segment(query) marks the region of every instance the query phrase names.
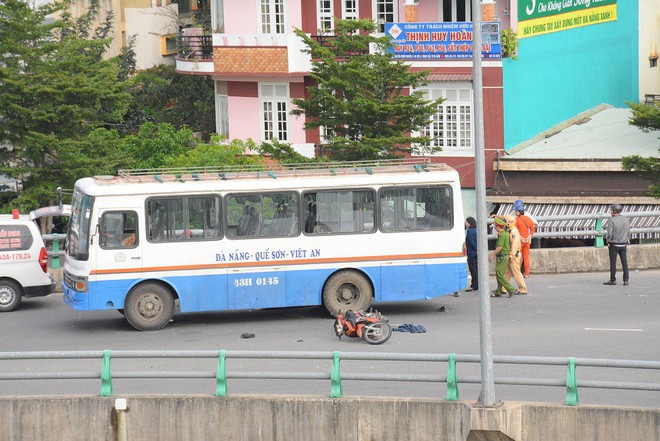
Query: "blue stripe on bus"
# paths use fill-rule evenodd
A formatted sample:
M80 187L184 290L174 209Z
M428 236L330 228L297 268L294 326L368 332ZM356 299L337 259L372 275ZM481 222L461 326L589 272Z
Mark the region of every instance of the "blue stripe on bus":
M268 308L318 305L322 303L322 288L327 279L337 268L231 273L163 277L158 279L172 286L179 296L182 312ZM386 265L378 267L354 267L370 277L376 294L375 302L386 302L428 299L453 293L465 288L467 281L467 268L465 263L444 264ZM78 310L116 309L124 308L125 294L142 279L123 279L91 282L87 293L74 293L68 286L64 286L65 300L68 305Z

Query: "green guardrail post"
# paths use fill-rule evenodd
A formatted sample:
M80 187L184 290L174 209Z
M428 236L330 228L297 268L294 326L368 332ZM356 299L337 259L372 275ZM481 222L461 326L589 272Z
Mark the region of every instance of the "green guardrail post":
M595 239L595 247L600 248L604 247L604 235L602 234L596 234ZM599 231L603 230L603 218L597 218L595 228L598 232ZM598 215L602 215L602 213L597 213Z
M567 378L566 383L567 391L566 404L570 406L575 406L579 404L578 392L577 387L577 382L575 361L575 357L569 357L568 361Z
M459 401L459 393L458 389L457 380L456 365L455 354L449 354L448 366L447 379L447 401Z
M55 238L52 241L51 251L53 252L52 257L52 269L59 269L60 267L60 258L58 254L59 250L59 240Z
M228 395L228 390L226 374L226 351L222 349L219 353L218 363L216 375L216 396L220 396L224 397Z
M101 376L101 396L106 397L112 396L113 391L111 374L110 359L110 351L105 349L103 357Z
M341 381L340 368L340 358L339 351L334 351L333 361L331 375L331 391L330 398L339 398L343 397L343 390Z

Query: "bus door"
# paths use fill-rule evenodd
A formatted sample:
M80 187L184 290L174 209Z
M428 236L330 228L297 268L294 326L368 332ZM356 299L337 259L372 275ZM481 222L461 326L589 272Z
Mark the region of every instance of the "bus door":
M100 208L99 214L91 248L94 255L96 278L96 288L108 299L106 303L112 303L115 308L123 308L125 296L133 281L142 276L142 248L140 244L139 224L137 211L128 209L106 209Z

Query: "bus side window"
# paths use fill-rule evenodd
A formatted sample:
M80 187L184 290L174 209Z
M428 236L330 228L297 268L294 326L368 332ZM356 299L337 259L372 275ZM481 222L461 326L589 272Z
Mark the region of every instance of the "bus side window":
M101 247L105 249L120 248L134 248L137 244L137 214L131 211L129 212L104 212L100 221L100 234L99 243Z
M316 225L317 213L317 207L315 203L309 201L307 208L305 224L305 233L313 233Z

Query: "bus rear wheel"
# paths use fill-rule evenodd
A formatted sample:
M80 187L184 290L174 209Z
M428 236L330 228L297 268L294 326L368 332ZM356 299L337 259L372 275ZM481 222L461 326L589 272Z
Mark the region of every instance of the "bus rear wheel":
M327 280L323 289L323 303L327 310L335 317L340 310L344 313L348 310L366 310L371 303L373 295L373 290L369 281L364 275L357 271L353 270L344 270L334 274Z
M153 283L148 283L137 287L130 291L125 301L124 308L124 314L126 319L131 326L140 331L157 330L161 329L167 325L173 316L175 305L174 297L168 289L161 285Z

